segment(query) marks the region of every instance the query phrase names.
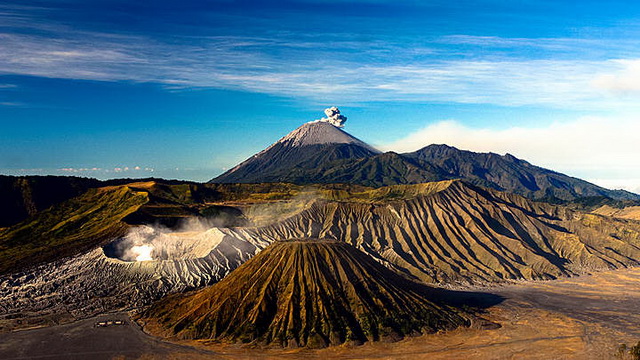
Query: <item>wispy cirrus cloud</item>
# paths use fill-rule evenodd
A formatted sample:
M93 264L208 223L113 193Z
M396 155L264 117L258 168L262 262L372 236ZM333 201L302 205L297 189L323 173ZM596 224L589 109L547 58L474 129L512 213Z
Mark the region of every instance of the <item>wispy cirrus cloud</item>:
M638 54L637 48L640 43L636 38L614 39L588 38L509 38L494 36L461 35L449 35L441 37L435 42L458 46L466 46L470 49L489 49L496 54L507 53L513 55L515 51L528 57L542 58L551 56L555 58L572 59L596 59L604 57L608 54L614 54L619 57L634 56Z
M26 104L19 102L1 101L0 102L0 106L13 107L22 107L26 106Z
M258 36L237 35L152 37L146 34L120 34L81 30L39 18L47 9L4 8L0 7L0 19L5 25L0 28L0 73L80 80L150 82L173 88L201 87L241 90L290 97L345 103L360 103L370 101L435 102L489 104L504 106L530 105L568 109L639 109L638 101L628 101L637 95L639 53L636 40L610 42L599 39L509 38L457 35L418 39L408 43L382 38L364 40L342 33L317 34L274 32ZM480 56L474 47L485 49ZM593 51L608 56L594 56ZM536 55L532 55L531 48L537 49Z
M4 91L9 90L13 90L18 88L17 85L13 84L5 83L0 83L0 106L5 107L20 107L24 106L24 103L20 102L13 101L9 101L5 100L2 96Z
M82 34L84 39L60 38L55 41L31 35L0 34L0 73L86 80L152 82L169 86L226 88L267 93L276 95L357 102L364 100L478 103L512 106L537 105L565 108L637 107L625 98L631 90L637 90L637 59L587 60L535 60L502 58L489 60L437 60L411 61L411 54L396 54L397 59L369 63L351 60L347 57L313 56L331 49L295 47L258 39L222 38L200 40L199 45L174 45L134 36L113 38L99 34ZM293 56L271 53L274 47Z

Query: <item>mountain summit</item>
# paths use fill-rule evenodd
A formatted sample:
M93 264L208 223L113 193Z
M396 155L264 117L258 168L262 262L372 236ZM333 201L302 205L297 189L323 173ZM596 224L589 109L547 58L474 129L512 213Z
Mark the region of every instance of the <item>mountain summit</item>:
M326 118L306 123L296 129L261 152L251 157L225 173L212 180L213 183L242 183L265 182L280 182L284 178L293 176L297 173L302 174L314 169L324 167L329 163L339 160L366 158L380 153L381 152L349 134L341 129L346 119L336 107L325 109Z
M319 120L312 122L306 123L296 129L265 150L265 152L278 144L282 144L289 147L295 147L312 145L343 144L352 144L366 148L375 153L380 152L367 144L347 133L331 123Z

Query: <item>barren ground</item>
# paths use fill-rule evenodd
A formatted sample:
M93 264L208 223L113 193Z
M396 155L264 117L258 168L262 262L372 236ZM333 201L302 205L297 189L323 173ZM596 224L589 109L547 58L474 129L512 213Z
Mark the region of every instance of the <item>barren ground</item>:
M597 273L593 275L545 282L530 282L487 289L471 289L479 293L477 299L487 293L499 295L505 298L503 302L487 309L483 316L502 325L500 329L490 330L460 329L451 332L410 338L394 343L370 343L356 347L335 347L319 350L252 349L233 345L207 344L203 342L165 343L145 334L134 323L119 327L95 328L96 318L53 327L0 334L0 358L7 359L40 358L55 359L89 358L96 359L127 358L165 358L174 359L287 358L398 359L523 359L610 359L619 343L637 343L640 339L640 268ZM99 318L116 318L112 315Z

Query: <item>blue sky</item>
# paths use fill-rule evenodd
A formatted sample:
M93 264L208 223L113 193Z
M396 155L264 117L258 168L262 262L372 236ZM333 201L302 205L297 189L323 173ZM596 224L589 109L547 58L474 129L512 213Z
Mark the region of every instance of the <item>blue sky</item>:
M640 5L627 1L386 1L382 0L338 1L95 1L4 1L0 5L0 173L10 174L65 174L103 178L156 176L203 181L209 179L265 147L304 122L320 118L325 107L337 105L349 119L345 130L384 150L409 151L436 141L476 151L508 152L538 164L607 186L640 191L640 165L635 138L640 124Z

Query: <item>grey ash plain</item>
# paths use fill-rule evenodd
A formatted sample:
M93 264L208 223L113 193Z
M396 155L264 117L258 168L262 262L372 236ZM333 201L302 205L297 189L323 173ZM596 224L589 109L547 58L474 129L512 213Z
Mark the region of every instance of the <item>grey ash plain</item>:
M79 360L91 359L96 360L105 360L120 356L127 358L138 358L144 356L151 356L155 358L165 358L171 354L196 355L216 355L212 352L165 342L144 333L138 324L132 321L127 312L121 312L102 315L62 325L0 334L0 358L5 360L24 359ZM97 322L109 320L123 320L126 325L113 325L105 327L96 326Z

